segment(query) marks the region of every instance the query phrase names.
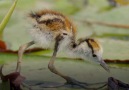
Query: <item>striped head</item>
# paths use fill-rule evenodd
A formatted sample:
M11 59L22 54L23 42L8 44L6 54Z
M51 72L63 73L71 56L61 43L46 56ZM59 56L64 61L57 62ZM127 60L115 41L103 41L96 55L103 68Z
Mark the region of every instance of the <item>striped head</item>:
M84 59L90 59L88 60L93 61L99 63L105 70L109 72L109 69L105 62L104 62L102 58L103 50L101 46L97 40L93 39L84 39L86 40L82 40L79 42L78 49L79 54L78 52L79 55L81 52L81 57Z
M45 30L57 33L59 32L60 34L62 31L62 35L64 33L65 35L70 33L71 34L74 36L75 36L76 30L73 24L72 23L67 17L60 13L55 11L49 10L40 10L42 11L35 12L31 12L29 15L29 17L33 20L34 24L34 28L38 28L42 31L43 30Z

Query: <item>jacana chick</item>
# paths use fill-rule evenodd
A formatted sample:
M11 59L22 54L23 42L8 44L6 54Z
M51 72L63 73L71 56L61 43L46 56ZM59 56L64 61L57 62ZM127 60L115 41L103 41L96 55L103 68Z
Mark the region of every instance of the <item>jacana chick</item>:
M85 39L78 42L80 43L76 43L76 28L68 18L62 14L58 12L50 10L42 10L37 12L31 12L29 15L29 19L30 17L33 22L33 25L32 23L33 28L30 30L30 34L32 37L32 41L27 43L23 45L19 48L18 57L18 59L16 71L20 70L21 64L22 56L25 50L30 46L34 44L40 44L43 48L47 48L54 49L54 51L50 61L48 65L48 67L50 70L52 72L60 76L66 80L68 84L69 83L73 83L77 81L63 74L58 71L57 70L54 65L54 61L58 52L63 50L67 52L77 56L77 57L82 58L85 60L89 59L100 64L105 70L109 71L108 67L104 61L102 59L102 53L103 51L101 45L94 39Z

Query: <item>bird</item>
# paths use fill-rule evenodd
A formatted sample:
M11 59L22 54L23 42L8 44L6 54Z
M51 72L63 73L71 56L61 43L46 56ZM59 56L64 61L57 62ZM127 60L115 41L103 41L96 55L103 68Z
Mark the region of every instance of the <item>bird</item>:
M76 28L72 21L66 16L59 12L52 10L40 10L36 12L30 12L28 15L28 16L31 20L32 24L32 29L29 30L29 32L32 38L32 41L20 46L18 52L18 57L16 71L20 71L21 67L22 56L27 48L35 44L37 44L44 48L48 48L53 50L53 53L49 62L48 65L49 70L54 73L65 79L67 83L72 84L76 84L80 83L80 82L68 76L63 74L57 70L54 64L54 63L56 59L56 54L57 56L58 52L65 51L70 54L83 59L93 61L101 65L105 70L109 72L110 71L108 66L104 61L102 58L103 49L101 45L98 40L91 38L85 38L80 40L76 40L76 36L77 32Z

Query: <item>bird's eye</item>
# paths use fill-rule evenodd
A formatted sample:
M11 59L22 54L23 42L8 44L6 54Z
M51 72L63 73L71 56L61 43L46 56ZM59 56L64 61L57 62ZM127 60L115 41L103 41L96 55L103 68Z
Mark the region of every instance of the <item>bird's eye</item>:
M36 25L33 25L33 27L36 27Z
M97 57L97 55L93 54L93 57Z
M63 35L67 35L67 33L63 33Z

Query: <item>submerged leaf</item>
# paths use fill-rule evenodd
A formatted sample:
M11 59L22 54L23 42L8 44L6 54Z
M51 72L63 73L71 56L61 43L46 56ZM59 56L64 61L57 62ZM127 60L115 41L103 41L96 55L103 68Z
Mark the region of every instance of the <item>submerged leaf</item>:
M0 70L0 75L2 82L9 82L10 84L10 89L13 90L11 89L16 90L21 90L20 86L25 79L25 77L21 76L19 72L14 72L7 75L3 75L2 71L3 65Z
M108 89L111 90L129 90L129 84L124 83L119 80L116 79L112 77L108 78Z

